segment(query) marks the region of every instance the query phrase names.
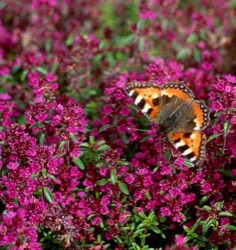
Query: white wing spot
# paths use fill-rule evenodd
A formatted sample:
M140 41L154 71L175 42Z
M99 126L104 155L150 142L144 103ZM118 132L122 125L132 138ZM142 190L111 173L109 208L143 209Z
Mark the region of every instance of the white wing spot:
M188 149L187 149L181 154L185 156L192 153L192 149L190 148Z
M197 159L195 156L191 158L190 161L193 162Z
M151 107L147 102L142 110L142 112L147 113L145 112L149 112L148 111Z
M129 92L129 96L131 96L136 92L132 90Z
M137 104L140 103L143 98L141 97L143 96L138 95L140 96L137 96L136 100L135 98L135 105L139 105Z
M186 143L182 140L179 142L174 144L177 149L182 146L186 145Z

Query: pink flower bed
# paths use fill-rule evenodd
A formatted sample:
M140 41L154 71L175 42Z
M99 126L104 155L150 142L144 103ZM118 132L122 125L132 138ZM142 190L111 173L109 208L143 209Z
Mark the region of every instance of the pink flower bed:
M190 1L170 0L111 1L69 0L2 0L0 4L0 160L0 248L13 250L30 249L88 249L92 250L107 249L121 250L188 249L233 249L236 245L236 76L235 22L236 14L234 1L211 1L199 0L197 4ZM210 109L211 123L203 132L207 134L206 158L201 166L195 166L181 156L180 152L171 145L164 134L158 132L158 125L148 121L136 107L125 91L126 85L133 80L153 82L159 86L170 81L184 81L198 99L204 100Z

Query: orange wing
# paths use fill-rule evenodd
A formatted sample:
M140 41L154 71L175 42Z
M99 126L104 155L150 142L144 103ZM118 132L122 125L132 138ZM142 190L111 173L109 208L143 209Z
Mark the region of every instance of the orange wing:
M200 131L193 131L191 132L183 132L171 133L173 132L168 133L168 138L175 148L179 150L184 157L188 159L192 162L197 165L201 165L205 158L206 137L204 133Z
M136 106L153 122L158 115L160 111L159 106L159 99L161 95L161 93L160 89L156 84L149 82L139 82L135 81L130 83L126 86L126 90L128 94L133 100Z

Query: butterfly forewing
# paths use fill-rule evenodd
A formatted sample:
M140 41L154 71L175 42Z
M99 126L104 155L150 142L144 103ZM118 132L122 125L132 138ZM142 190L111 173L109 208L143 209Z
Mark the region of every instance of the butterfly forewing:
M157 85L156 85L152 83L138 82L132 82L126 86L126 89L128 94L133 100L136 106L147 116L152 120L155 120L159 113L159 103L161 94L160 90Z

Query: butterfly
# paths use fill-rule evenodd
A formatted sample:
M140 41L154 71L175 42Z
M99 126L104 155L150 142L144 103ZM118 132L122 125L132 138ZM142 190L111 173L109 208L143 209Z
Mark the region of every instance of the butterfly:
M135 104L149 120L158 124L159 131L166 134L168 139L176 149L180 151L183 156L196 165L201 165L205 159L206 135L201 131L206 128L210 120L210 110L202 100L195 100L193 92L182 82L168 82L159 87L154 82L142 82L134 81L127 84L126 89L127 93L133 100Z

